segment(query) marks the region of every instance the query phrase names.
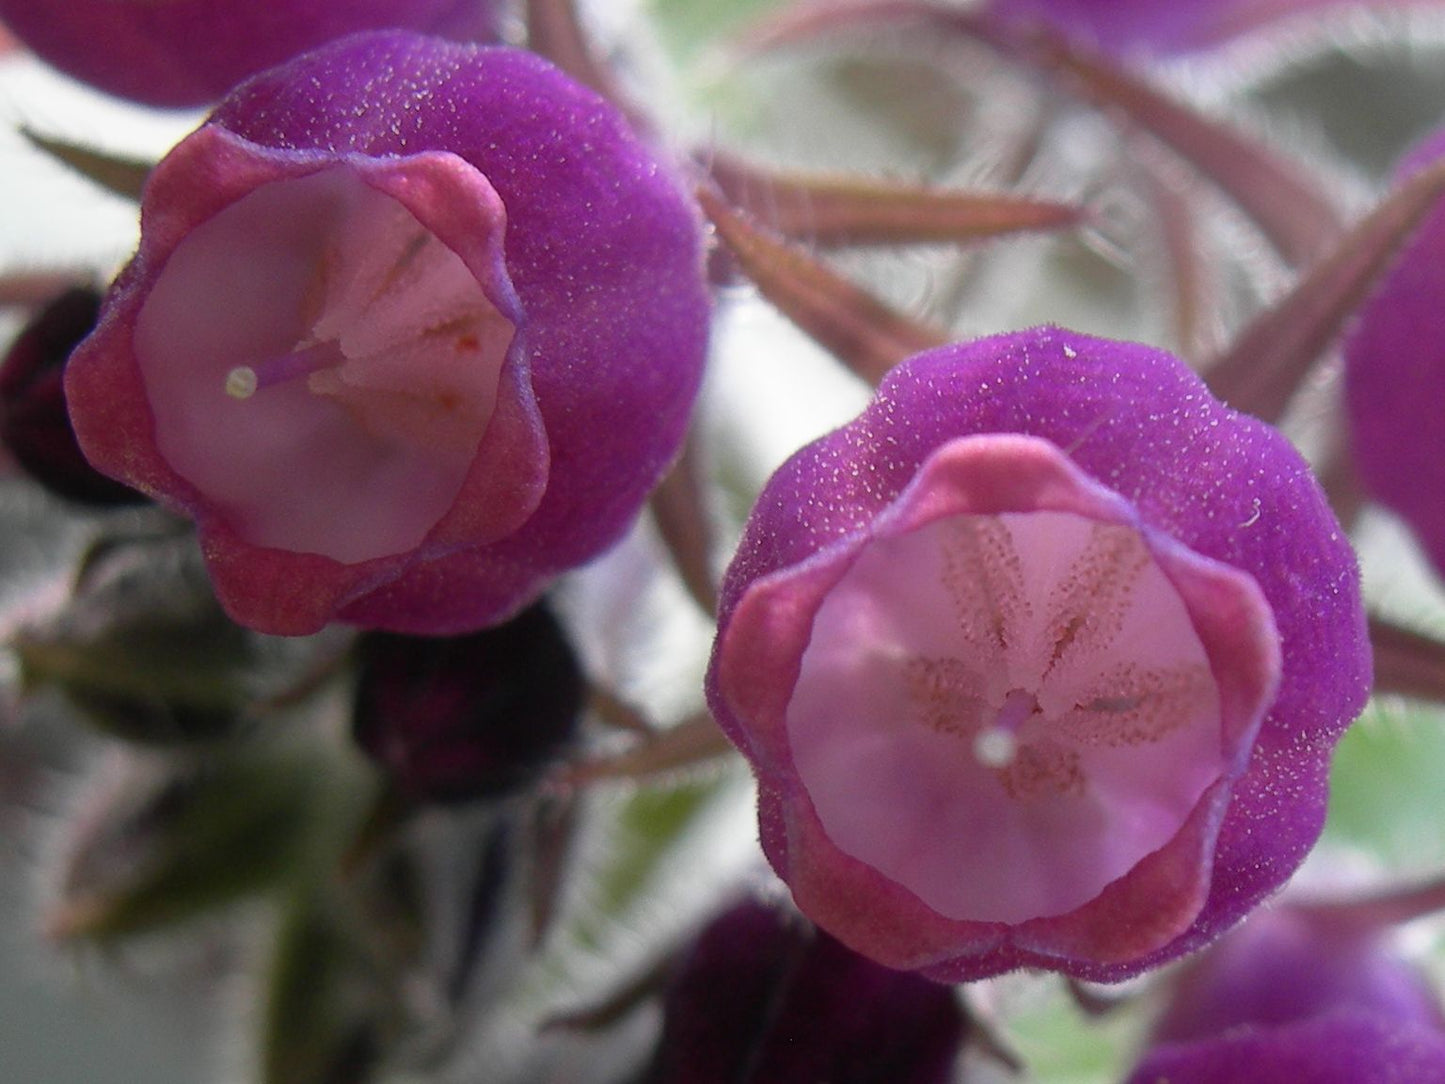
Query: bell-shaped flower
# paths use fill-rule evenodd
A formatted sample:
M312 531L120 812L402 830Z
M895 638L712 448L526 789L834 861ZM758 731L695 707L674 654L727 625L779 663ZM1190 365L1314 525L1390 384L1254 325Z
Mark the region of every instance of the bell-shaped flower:
M1445 1017L1424 975L1397 951L1390 930L1356 923L1349 914L1295 907L1258 911L1241 927L1189 963L1172 979L1168 1004L1153 1034L1151 1045L1129 1079L1129 1084L1272 1084L1295 1080L1312 1084L1392 1084L1396 1082L1445 1080Z
M1029 965L1107 981L1131 975L1216 937L1292 873L1321 829L1330 749L1365 700L1370 663L1353 555L1302 458L1270 427L1221 406L1178 360L1153 348L1040 329L932 350L899 365L860 418L798 452L765 486L723 585L720 627L708 681L713 713L758 772L763 849L806 915L845 943L884 964L955 982Z
M200 106L216 101L244 78L337 38L367 30L406 29L463 41L496 41L499 0L169 0L67 0L63 3L37 3L32 0L0 0L0 21L43 60L71 76L108 93L150 105L166 107Z
M1440 423L1445 394L1445 352L1438 346L1445 337L1445 206L1432 211L1358 315L1345 343L1345 385L1353 454L1359 477L1368 495L1398 514L1411 527L1436 569L1445 572L1445 432ZM1405 158L1398 172L1403 179L1445 158L1444 129L1430 137Z
M351 37L249 81L159 164L143 196L141 248L109 292L97 331L72 357L66 376L71 413L82 448L95 466L197 519L217 595L234 619L268 633L310 633L333 619L412 633L452 634L499 622L534 599L557 574L598 554L625 530L679 445L701 375L709 316L699 215L668 164L635 137L618 111L532 54L395 33Z

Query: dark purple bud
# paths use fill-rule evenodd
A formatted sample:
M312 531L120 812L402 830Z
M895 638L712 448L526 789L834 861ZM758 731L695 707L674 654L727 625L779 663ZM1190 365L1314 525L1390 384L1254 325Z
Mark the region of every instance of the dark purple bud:
M1319 1084L1378 1084L1445 1079L1445 1035L1439 1002L1420 972L1398 953L1387 932L1351 921L1348 916L1288 907L1255 914L1245 925L1190 963L1176 977L1171 1000L1155 1031L1154 1044L1130 1079L1130 1084L1211 1084L1216 1081L1243 1084L1301 1080Z
M69 0L65 3L37 3L32 0L0 0L0 19L42 59L74 77L108 93L152 105L168 107L197 106L215 100L247 76L337 38L360 31L393 28L415 30L457 40L496 41L498 0L265 0L165 0Z
M765 1084L776 1081L827 1081L840 1084L946 1084L966 1029L963 1011L950 988L883 967L857 955L792 912L751 900L729 910L706 928L683 959L665 994L663 1034L645 1084Z
M501 795L527 785L574 736L586 690L580 666L559 624L540 603L500 627L457 638L427 638L385 633L364 634L359 645L361 673L354 712L354 734L359 744L392 774L405 793L430 802L462 801Z
M99 473L82 455L70 423L63 386L63 369L71 351L95 328L101 295L90 287L74 287L56 298L36 315L13 342L0 369L0 440L29 475L50 491L73 501L98 505L144 503L147 499L136 491Z

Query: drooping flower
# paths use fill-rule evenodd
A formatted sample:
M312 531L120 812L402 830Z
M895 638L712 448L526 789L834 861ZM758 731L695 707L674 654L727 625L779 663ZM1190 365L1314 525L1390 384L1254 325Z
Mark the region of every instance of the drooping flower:
M585 699L585 684L579 663L561 627L544 604L538 603L500 626L459 637L433 638L371 632L360 637L358 685L353 713L353 733L359 744L390 772L407 796L428 801L459 801L505 795L531 782L550 758L559 753L576 733Z
M401 631L444 635L499 622L535 598L558 573L595 555L621 535L678 446L700 378L709 318L698 213L668 165L633 135L617 111L534 55L397 33L353 36L246 83L158 166L144 194L141 248L109 293L97 332L71 357L66 388L80 445L94 465L196 518L218 596L234 619L266 632L305 634L333 619Z
M1320 832L1330 749L1365 700L1370 667L1354 557L1302 458L1271 428L1220 405L1176 358L1147 347L1042 328L927 352L897 367L860 418L798 452L765 486L725 580L708 687L713 713L758 772L762 846L805 914L846 944L884 964L955 982L1030 965L1101 980L1117 980L1187 951L1222 932L1291 874Z
M1440 424L1445 376L1445 260L1445 208L1438 208L1427 218L1369 301L1362 307L1345 342L1345 387L1354 461L1368 495L1401 516L1412 529L1437 570L1445 572L1445 431ZM1397 172L1402 179L1445 157L1444 129L1429 137L1405 158Z
M664 993L662 1036L642 1084L765 1084L776 1081L889 1082L893 1084L946 1084L966 1032L965 1016L952 990L915 976L886 969L855 953L780 906L750 899L733 906L710 922L684 954Z
M1130 1084L1272 1084L1293 1080L1313 1084L1388 1084L1445 1079L1445 1022L1436 996L1421 972L1399 953L1388 929L1354 923L1350 916L1292 906L1256 912L1243 926L1187 964L1173 980L1168 1004L1148 1050L1128 1080Z
M494 0L270 0L262 4L249 0L68 0L64 3L36 3L31 0L0 0L0 21L42 59L70 75L108 93L150 105L169 107L197 106L216 101L244 78L340 37L367 30L408 29L462 41L496 41L499 4Z

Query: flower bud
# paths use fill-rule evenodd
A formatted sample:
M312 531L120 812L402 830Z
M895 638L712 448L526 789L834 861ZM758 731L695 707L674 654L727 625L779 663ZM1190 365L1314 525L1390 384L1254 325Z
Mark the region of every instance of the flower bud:
M686 953L665 992L663 1034L643 1084L761 1084L776 1081L887 1081L891 1084L943 1084L952 1079L952 1068L967 1029L964 1014L952 990L912 975L889 970L861 957L783 908L752 900L736 905L710 923Z
M176 746L230 737L255 723L248 713L257 701L283 696L303 682L320 652L336 650L322 641L263 637L228 620L209 589L193 535L173 532L167 536L105 539L91 550L66 605L22 624L10 637L27 686L48 685L60 688L93 724L119 738L151 745Z
M145 496L97 471L81 453L68 415L62 381L64 366L72 351L94 328L101 301L100 294L90 287L75 287L60 295L38 312L15 339L0 366L0 440L31 477L55 494L80 503L102 506L145 503Z
M158 762L117 758L110 772L93 777L71 819L72 837L62 859L57 896L46 914L47 931L56 938L106 941L154 931L200 917L282 883L314 856L307 840L317 821L318 763L273 753L246 752L211 757L206 763L158 770Z
M1364 702L1370 680L1369 652L1354 557L1306 464L1277 432L1214 401L1194 374L1163 351L1046 328L932 350L899 365L860 418L797 452L765 486L725 580L708 686L713 714L758 772L762 847L805 914L846 944L884 964L956 982L1028 965L1107 982L1135 974L1214 938L1289 877L1322 828L1330 749Z
M354 738L390 774L406 794L428 801L463 801L509 794L531 783L550 759L567 746L576 731L585 700L585 684L578 660L562 629L545 605L537 604L500 627L456 638L427 638L381 633L364 634L359 643L360 675L353 718Z

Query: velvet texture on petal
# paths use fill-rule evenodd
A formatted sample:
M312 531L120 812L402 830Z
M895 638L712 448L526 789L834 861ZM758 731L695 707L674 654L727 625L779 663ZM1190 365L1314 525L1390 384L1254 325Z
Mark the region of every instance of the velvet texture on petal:
M1445 432L1440 423L1445 374L1445 258L1445 208L1438 208L1428 217L1370 300L1362 307L1345 342L1347 404L1355 463L1368 495L1404 518L1438 571L1445 573ZM1400 174L1407 176L1445 156L1444 130L1426 140L1402 163Z
M498 0L164 0L67 0L63 3L37 3L32 0L0 0L0 21L40 57L66 73L107 93L150 105L169 107L198 106L216 101L246 77L345 35L369 30L406 29L462 41L496 41Z
M1152 1042L1128 1084L1271 1084L1279 1080L1311 1084L1388 1084L1445 1079L1445 1034L1440 1006L1422 973L1395 950L1390 932L1357 923L1342 915L1285 907L1257 912L1240 928L1186 964L1171 979L1168 1005L1155 1030Z
M1348 8L1349 0L1102 0L989 0L985 8L1000 19L1026 27L1050 28L1100 50L1121 57L1163 57L1184 55L1224 45L1234 38L1277 21L1323 10Z
M1166 1045L1151 1053L1128 1080L1127 1084L1279 1084L1409 1084L1445 1080L1445 1036L1436 1030L1374 1014L1343 1010L1275 1028L1242 1030L1219 1039Z
M448 635L500 622L535 598L558 573L592 557L621 535L678 447L700 378L709 321L698 214L671 171L633 136L616 110L533 55L395 33L353 37L255 78L159 164L144 196L141 249L110 291L96 333L75 353L66 375L71 412L83 450L98 468L197 518L217 595L235 619L266 632L305 634L334 619L404 632Z
M1100 980L1120 979L1188 951L1225 930L1292 873L1319 833L1330 749L1365 701L1370 664L1354 558L1303 459L1269 427L1222 407L1178 360L1151 348L1040 329L933 350L899 365L860 418L800 451L765 486L723 587L719 634L707 683L715 716L758 771L763 848L807 915L845 943L885 964L956 982L1030 965Z

